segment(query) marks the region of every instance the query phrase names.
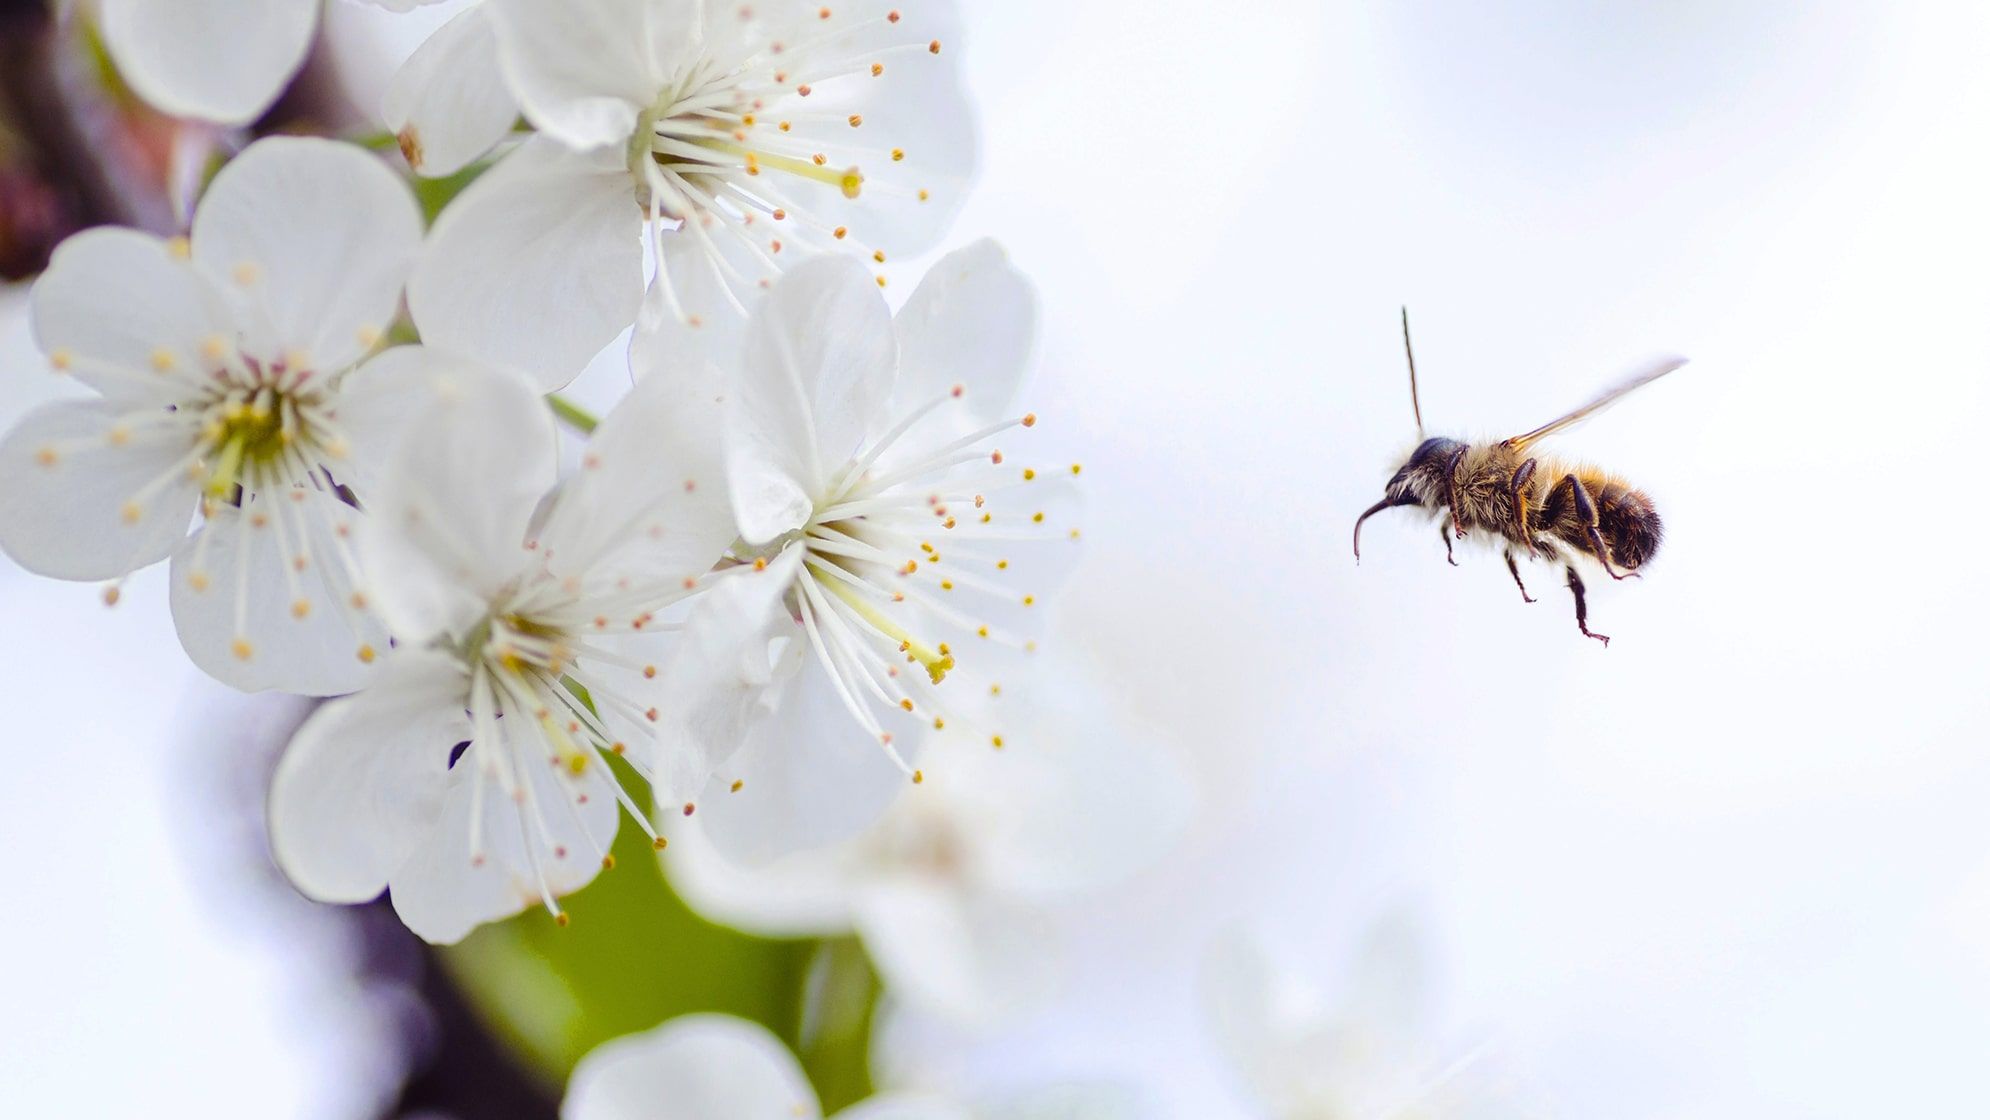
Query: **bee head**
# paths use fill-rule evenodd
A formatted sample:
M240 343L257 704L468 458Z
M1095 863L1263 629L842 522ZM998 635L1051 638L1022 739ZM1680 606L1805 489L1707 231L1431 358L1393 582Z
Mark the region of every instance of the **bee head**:
M1430 438L1422 441L1387 483L1384 497L1361 515L1354 528L1354 555L1359 560L1359 536L1362 523L1369 517L1385 509L1408 505L1436 507L1442 502L1450 475L1458 457L1468 448L1460 441L1442 438Z
M1444 492L1456 455L1468 446L1460 441L1439 437L1424 439L1391 478L1385 488L1386 499L1393 505L1412 504L1436 506Z

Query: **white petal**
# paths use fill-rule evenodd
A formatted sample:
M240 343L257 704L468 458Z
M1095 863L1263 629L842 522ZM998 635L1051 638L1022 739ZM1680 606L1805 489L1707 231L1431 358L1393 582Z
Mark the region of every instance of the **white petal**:
M441 816L408 861L391 873L389 887L394 908L409 929L433 944L453 944L479 926L543 904L539 875L556 898L586 886L601 870L600 856L612 845L621 813L601 766L589 766L578 779L533 750L504 747L530 787L546 829L540 832L526 803L514 802L488 774L482 800L481 853L471 849L471 820L478 803L474 791L486 744L473 744L451 770Z
M174 552L170 604L181 642L196 665L215 678L244 691L276 690L325 697L356 691L373 675L359 652L381 653L389 649L384 627L350 607L351 591L333 541L334 526L355 521L359 513L328 494L299 488L283 494L255 494L245 510L217 502L202 528ZM295 560L306 557L301 572Z
M914 786L875 738L858 725L839 698L824 668L809 654L785 678L777 677L771 712L755 724L738 751L720 769L697 803L697 814L714 846L729 859L746 864L764 863L785 854L846 840L876 820L898 795ZM734 780L742 783L738 793L730 792ZM805 642L797 627L793 642Z
M1276 1073L1279 1053L1287 1043L1276 1015L1281 996L1277 988L1279 980L1260 943L1243 931L1231 931L1214 938L1205 951L1199 983L1211 1022L1211 1031L1218 1050L1226 1054L1258 1096L1267 1099L1280 1090Z
M594 1049L575 1066L560 1113L562 1120L812 1120L821 1116L819 1104L800 1065L779 1039L757 1023L725 1015L700 1014L678 1017L648 1032L617 1038Z
M992 1022L1046 996L1054 984L1061 962L1053 947L1057 942L1034 912L952 890L920 878L902 877L875 881L859 894L854 910L859 934L889 989L909 1003L958 1023Z
M54 402L26 415L0 442L0 548L27 570L61 579L98 580L115 578L164 558L186 535L200 489L182 462L192 449L190 440L132 438L120 446L109 435L118 426L121 410L100 400Z
M976 169L978 146L974 115L959 81L957 24L951 3L902 5L904 18L895 25L881 18L890 1L834 6L838 19L857 21L877 16L873 35L850 44L839 56L859 59L885 45L942 41L943 53L895 52L884 58L881 76L873 78L866 73L816 84L804 107L812 123L797 123L792 137L825 152L837 166L852 162L840 155L844 145L855 144L867 150L853 158L866 183L856 198L847 197L837 184L803 180L783 181L798 210L808 212L826 225L848 227L850 242L885 251L893 259L924 252L938 245L966 196ZM901 161L882 154L892 149L905 153ZM846 125L851 115L862 119L860 129Z
M794 853L761 866L744 866L731 862L712 847L693 817L685 826L671 829L670 844L662 857L673 888L696 911L710 920L756 935L775 938L834 936L853 932L852 901L871 866L860 850L862 840Z
M160 238L134 230L101 226L72 236L56 247L48 269L33 286L32 301L35 335L44 352L54 357L68 351L72 376L111 398L136 403L170 403L186 392L185 381L160 369L182 373L200 368L202 342L217 332L233 333L218 296L186 261L174 257Z
M301 349L315 368L331 371L355 362L384 332L398 312L402 286L422 238L421 218L410 191L384 162L353 145L314 138L274 137L256 142L221 170L198 205L191 235L194 263L217 284L229 285L268 322L270 337L251 341L278 352L260 355L268 360Z
M401 13L412 11L418 8L435 4L449 2L449 0L362 0L360 1L386 10Z
M959 410L940 409L935 418L953 418L957 429L977 428L1013 415L1015 398L1027 370L1037 334L1037 299L1033 288L993 240L983 240L946 255L934 264L894 321L900 347L900 377L894 413L902 414L961 385L965 390Z
M537 136L520 146L458 196L439 218L409 284L409 307L425 341L529 371L545 392L562 387L635 318L642 296L641 214L620 153L575 154Z
M969 750L932 769L931 779L977 809L977 881L982 888L1009 898L1054 902L1114 883L1164 856L1187 823L1193 793L1180 761L1121 723L1079 666L1064 660L1047 665L1024 689L1029 707L1005 732L1005 751Z
M964 1107L952 1101L925 1093L888 1093L871 1097L836 1113L834 1120L974 1120L973 1115ZM1089 1116L1081 1120L1096 1120Z
M488 12L479 5L461 12L429 37L394 74L383 97L382 114L387 127L397 134L402 152L415 172L427 176L450 175L491 149L510 132L521 111L499 67L495 32Z
M656 797L663 804L675 804L695 799L717 768L731 757L772 709L777 697L770 691L775 678L769 652L770 644L790 620L782 603L804 553L791 547L761 572L733 572L701 597L688 619L673 656L660 675L655 696L660 718L655 728L652 762Z
M442 654L412 649L396 651L380 682L362 694L322 705L296 734L276 769L269 799L269 833L274 859L300 891L311 897L330 902L361 902L373 898L438 820L451 748L470 733L463 709L466 688L460 663Z
M849 461L886 418L881 414L895 376L896 348L886 306L867 272L850 260L828 257L811 260L782 278L762 301L749 325L742 366L728 398L727 463L735 511L742 534L752 543L770 540L804 523L814 497L823 495L831 472Z
M359 554L380 613L403 641L447 632L459 637L485 615L489 602L520 572L538 561L526 547L528 527L541 500L553 483L557 465L551 414L531 387L518 376L465 361L456 363L459 375L438 377L431 412L409 431L371 489L367 516L358 527ZM452 360L431 350L430 357L445 365Z
M779 272L738 237L712 229L709 243L687 228L662 235L661 273L652 283L630 354L635 376L640 380L655 371L670 375L698 362L715 361L727 369L736 368L743 350L747 319L740 307L750 312L764 292L770 289ZM796 251L785 247L774 259L789 264Z
M555 575L580 577L606 591L618 581L673 589L684 580L706 574L736 537L723 472L721 380L714 367L699 363L674 375L643 379L603 420L587 441L579 473L567 482L540 537Z
M302 63L316 24L318 0L102 0L102 27L105 43L121 74L146 101L169 114L229 124L245 124L264 113Z
M529 120L546 136L577 149L611 146L621 155L638 123L638 115L650 109L683 62L698 51L700 4L693 0L570 0L554 5L539 0L490 0L505 72Z
M446 398L474 392L486 377L506 382L497 391L506 391L520 382L524 375L422 344L389 347L340 380L335 413L339 431L348 445L346 456L336 464L337 479L357 490L363 503L369 500L371 488L409 430L433 417Z

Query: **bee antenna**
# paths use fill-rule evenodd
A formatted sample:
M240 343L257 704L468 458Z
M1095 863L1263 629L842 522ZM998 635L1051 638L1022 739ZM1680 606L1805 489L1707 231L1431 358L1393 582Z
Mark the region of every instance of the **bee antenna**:
M1409 371L1413 410L1416 421L1418 439L1422 439L1424 431L1421 416L1413 351L1411 344L1409 324L1406 305L1401 308L1401 315L1406 355Z

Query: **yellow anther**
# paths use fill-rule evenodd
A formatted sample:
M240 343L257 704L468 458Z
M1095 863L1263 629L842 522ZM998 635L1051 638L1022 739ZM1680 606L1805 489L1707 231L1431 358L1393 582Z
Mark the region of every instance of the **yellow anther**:
M1073 463L1070 468L1071 474L1075 476L1080 474L1082 470L1082 465L1077 463Z
M564 928L568 926L571 920L568 913L564 909L556 912L555 917L555 921L558 926Z
M880 77L884 70L883 64L879 63L873 63L870 69L871 77Z
M375 649L369 644L365 644L360 646L357 652L358 659L363 663L370 664L374 662L377 656Z
M909 712L914 710L914 704L911 699L905 698L900 701L900 707L905 711Z
M922 784L924 780L923 770L914 770L912 777L913 784Z
M294 619L302 620L308 617L312 608L309 599L299 598L291 604L290 613Z
M115 585L104 587L102 595L103 601L106 607L115 607L121 599L121 589Z
M212 334L203 338L201 345L201 355L209 361L218 361L224 357L227 351L227 342L223 337L217 334Z
M729 792L736 793L743 789L744 782L740 779L736 779L731 784L729 788Z
M238 660L247 661L253 657L253 647L247 639L242 637L236 637L231 644L231 651Z
M155 371L163 373L169 371L175 366L176 362L173 353L164 347L155 347L150 354L150 362Z
M1045 515L1041 510L1032 515L1032 521L1035 523L1041 523L1045 520Z
M211 578L207 572L200 570L189 572L188 579L189 586L196 592L204 592L211 586Z
M991 740L993 748L1000 749L1004 746L1003 738L999 735L994 735Z
M60 457L55 448L45 446L38 449L35 455L36 462L42 467L51 468L59 463Z
M165 246L169 255L180 260L190 259L191 247L189 239L183 236L175 236L166 241Z
M52 368L59 372L67 372L72 368L74 361L73 352L65 348L59 348L50 352L48 359Z
M1032 468L1025 468L1023 472L1023 477L1025 481L1033 481L1036 477L1036 471Z
M859 114L851 114L847 119L849 126L853 128L861 127L864 118Z
M252 284L261 276L261 268L254 262L245 260L237 263L232 270L232 277L238 285L247 286Z
M905 157L905 151L901 148L894 148L891 153L891 157L894 162L902 162Z
M930 197L930 192L926 189L922 188L917 191L917 197L918 201L923 202L929 201Z
M570 775L578 777L586 772L588 765L588 756L585 752L577 751L566 758L566 767Z
M616 865L615 857L611 854L605 854L602 858L601 866L604 871L614 869Z
M128 525L137 523L142 518L142 508L136 501L128 501L121 506L120 514L121 520Z

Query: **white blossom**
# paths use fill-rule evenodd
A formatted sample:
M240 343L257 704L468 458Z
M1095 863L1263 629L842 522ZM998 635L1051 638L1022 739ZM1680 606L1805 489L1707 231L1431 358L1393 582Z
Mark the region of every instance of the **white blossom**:
M499 66L495 29L486 8L479 2L458 13L419 46L389 81L382 103L382 115L412 170L427 177L453 174L492 149L511 132L519 117L519 105Z
M849 836L881 810L914 771L905 754L921 732L951 724L999 743L1003 730L982 717L987 699L1032 646L1041 595L1060 581L1079 551L1071 519L1073 466L1025 467L991 442L1034 425L1035 417L1011 408L1034 338L1034 294L993 244L984 242L942 259L894 322L863 268L836 257L810 262L779 281L753 316L743 347L728 362L724 416L727 480L740 535L729 561L764 568L773 578L725 607L747 616L685 636L708 664L769 663L765 685L745 685L737 675L677 681L680 708L757 712L712 724L747 728L703 801L723 800L724 815L706 822L715 842L748 861Z
M246 124L265 113L304 62L317 28L321 0L95 0L105 45L122 76L142 98L167 114L228 125ZM437 0L364 0L389 10L404 11Z
M649 1031L614 1039L591 1050L574 1068L559 1115L566 1120L821 1120L821 1105L800 1064L781 1041L760 1024L722 1014L697 1014L677 1017ZM927 1094L888 1094L872 1097L835 1114L837 1120L972 1120L970 1113L955 1103Z
M708 432L715 400L660 379L640 387L606 418L585 447L581 469L555 490L556 450L549 412L523 377L422 348L408 348L423 388L421 420L409 429L372 498L373 514L358 533L362 557L375 573L379 606L400 640L372 688L321 708L297 734L278 768L270 797L270 832L277 861L303 893L325 901L362 902L386 887L407 926L431 941L455 941L477 925L539 901L559 917L558 896L588 883L605 862L623 804L656 836L605 760L620 754L664 794L694 790L711 767L705 759L655 750L660 684L671 673L663 609L710 582L754 579L750 569L708 574L732 533Z
M433 48L458 54L456 86L489 91L489 122L501 112L485 58L469 40L493 34L505 84L537 131L447 207L410 285L411 312L427 340L537 369L557 388L635 318L643 292L644 229L658 261L661 313L673 328L736 322L786 261L830 248L874 264L935 244L962 197L974 160L973 126L952 65L953 9L948 0L907 0L901 11L874 0L825 5L794 0L703 4L691 0L487 0L455 43ZM458 152L488 141L489 131L461 125ZM433 124L417 132L417 148L437 147Z
M1372 924L1352 962L1338 998L1328 1001L1306 977L1273 959L1255 939L1237 932L1213 945L1203 976L1217 1041L1262 1114L1277 1120L1352 1120L1380 1116L1457 1120L1495 1120L1522 1115L1505 1088L1495 1085L1483 1061L1483 1048L1447 1058L1426 1015L1426 964L1415 932L1398 914Z
M760 867L738 865L724 858L693 828L676 829L665 859L675 888L701 913L725 924L774 937L859 935L892 996L910 1007L968 1025L990 1023L1043 997L1062 975L1055 921L1058 910L1093 896L1162 856L1185 822L1190 796L1186 776L1172 756L1116 719L1079 666L1049 663L1025 710L1014 714L1017 732L1002 749L981 741L938 741L929 748L925 782L899 797L874 825L840 845L797 852ZM709 804L704 816L717 820L726 804Z
M62 579L114 580L171 555L173 612L182 641L201 668L236 687L327 694L355 688L384 638L363 613L365 594L347 538L357 514L350 502L373 481L377 453L401 419L389 366L354 372L397 314L403 278L420 238L420 218L407 188L379 161L352 146L281 137L255 143L219 173L195 213L190 239L164 240L129 229L88 230L61 245L33 293L34 331L52 366L94 390L94 397L48 405L24 417L0 444L0 544L23 568ZM187 536L196 508L203 526Z

